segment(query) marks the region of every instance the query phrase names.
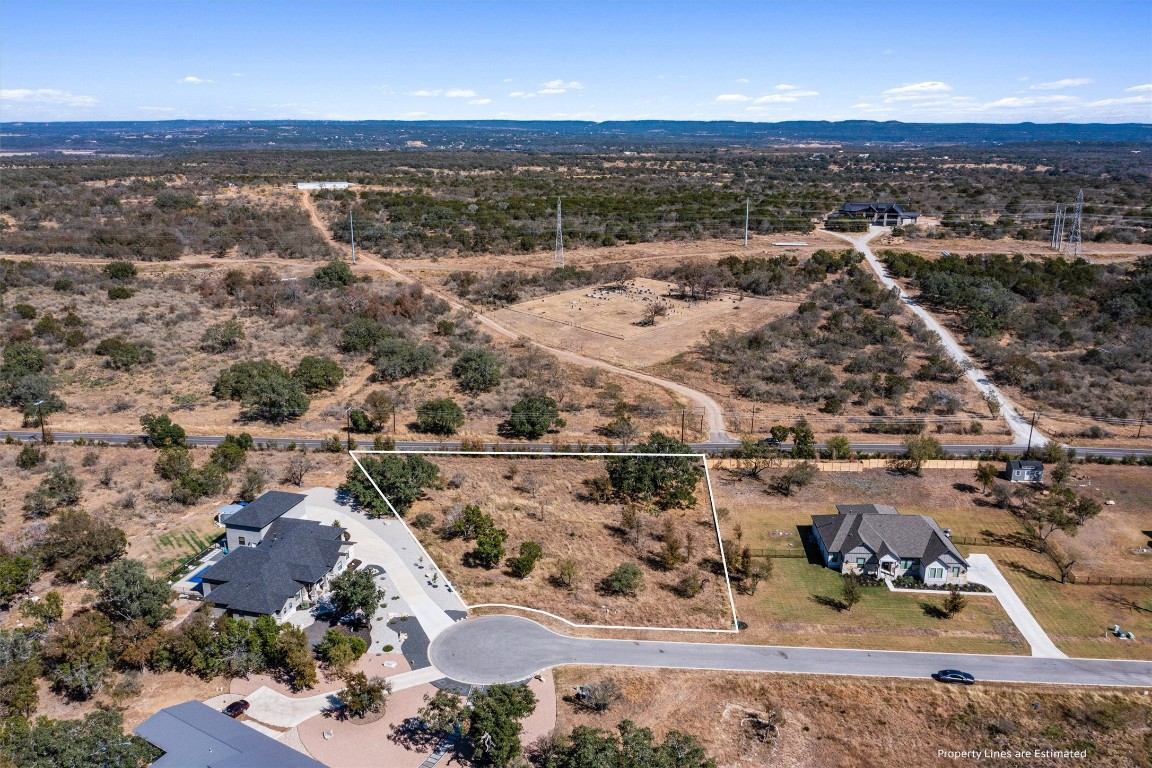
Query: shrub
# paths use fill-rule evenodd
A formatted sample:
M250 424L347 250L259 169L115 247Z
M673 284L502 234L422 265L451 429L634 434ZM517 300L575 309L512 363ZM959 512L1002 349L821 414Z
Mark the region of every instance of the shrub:
M413 527L421 530L427 530L433 527L436 523L436 519L434 515L428 512L424 512L417 515L412 519L411 524Z
M266 379L276 377L286 379L290 378L289 372L271 360L261 359L233 364L219 373L211 393L217 398L241 401L251 393L257 382Z
M114 300L125 300L134 297L134 291L126 286L113 286L108 289L107 294L109 299Z
M331 288L347 286L355 283L356 279L349 266L345 263L338 260L333 260L314 270L313 278L320 287Z
M291 375L308 394L315 394L322 391L335 389L343 379L344 372L337 362L329 358L314 356L304 356Z
M106 565L123 556L127 550L127 538L124 531L110 524L92 517L88 512L80 510L65 510L49 527L37 550L45 565L54 571L58 579L65 582L79 582L94 568Z
M451 398L440 398L423 403L418 407L416 427L417 431L430 434L445 435L452 435L463 425L465 420L464 413L456 403Z
M563 421L559 416L558 406L555 400L545 394L531 394L522 398L512 406L510 418L501 426L501 432L511 437L535 439L540 437L555 426L563 426Z
M126 261L112 261L104 266L102 271L107 278L124 281L136 279L138 272L136 267L132 262Z
M245 334L243 328L237 320L228 320L208 326L200 339L200 348L204 351L212 353L221 353L235 348L241 340L245 339Z
M94 350L95 355L106 357L105 366L115 370L129 370L137 365L151 363L155 358L155 354L152 348L146 344L127 342L119 336L105 339L98 343Z
M395 338L395 334L385 325L373 319L360 317L355 317L344 325L341 334L340 351L347 353L359 353L373 351L383 340Z
M602 594L634 597L645 588L643 572L637 564L630 562L624 562L598 583L598 589Z
M19 318L29 320L35 318L37 314L37 310L31 305L24 303L20 303L13 306L13 311Z
M470 348L462 352L451 368L452 376L456 378L461 389L466 392L476 393L490 391L501 381L501 367L499 359L490 351L482 348Z
M364 472L355 466L351 468L341 489L350 493L358 504L373 517L389 514L390 510L381 496L382 492L400 515L404 515L423 494L424 488L440 486L439 466L417 455L385 455L364 457L361 462ZM368 477L380 487L378 492Z
M327 630L315 650L317 658L329 668L335 670L345 670L357 661L367 651L368 645L362 637L348 635L335 628Z
M357 433L370 433L375 431L375 426L372 420L365 411L358 409L352 409L348 415L348 422L350 431Z
M392 381L428 373L434 369L438 355L435 347L429 344L422 344L405 339L389 338L381 340L377 345L374 362L376 379L383 381Z
M17 455L16 460L16 464L20 469L29 470L44 463L47 457L47 452L33 444L26 444Z
M539 544L532 541L521 543L519 550L519 556L509 560L509 570L514 577L525 578L533 571L537 562L543 555L543 551Z
M257 381L242 402L245 408L243 414L245 418L261 420L274 424L278 424L297 418L306 412L310 404L310 399L293 379L279 377L273 377Z
M363 673L358 672L347 676L345 680L346 687L337 693L337 697L343 706L340 711L343 716L363 718L369 713L383 712L392 689L391 683L380 677L369 678Z
M140 422L147 436L150 446L160 449L186 445L186 434L184 429L179 425L171 421L170 417L166 415L154 415L149 413L140 418Z
M644 454L663 454L692 453L686 444L655 431L646 442L636 445L628 455L610 458L606 462L608 475L615 493L624 499L652 504L660 509L690 507L696 503L694 492L704 472L699 459L693 456L648 456Z

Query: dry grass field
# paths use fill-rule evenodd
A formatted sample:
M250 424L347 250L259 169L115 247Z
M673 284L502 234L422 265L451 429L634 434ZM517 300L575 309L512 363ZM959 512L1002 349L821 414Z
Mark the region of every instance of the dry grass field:
M706 484L701 479L695 494L697 503L690 508L654 514L641 511L639 540L627 540L621 526L623 506L618 503L596 503L586 498L585 481L605 474L603 459L426 456L438 466L449 487L428 491L428 499L417 502L405 517L410 521L423 512L435 516L435 528L417 533L432 557L469 604L503 603L548 611L577 624L732 629L731 613L725 579L709 571L706 561L720 558ZM536 541L545 553L528 579L517 579L500 567L487 570L462 564L473 543L460 539L445 540L435 532L443 525L445 514L474 503L510 534L505 546L508 556L515 556L522 541ZM597 592L597 583L623 562L638 563L644 574L645 588L637 597L607 596ZM684 543L690 562L670 571L661 570L653 561L667 520ZM562 560L574 560L580 575L572 590L554 585L552 578ZM688 573L707 581L700 594L692 598L679 597L671 588Z
M549 345L596 357L620 365L637 368L653 365L694 347L708 330L750 330L795 310L796 303L721 293L710 301L686 302L671 295L675 286L670 283L644 278L636 278L626 282L621 289L591 288L571 290L524 302L493 312L489 315L502 325L525 336ZM667 307L668 314L651 325L641 324L645 313L652 304Z
M944 766L993 762L949 759L937 750L1088 750L1085 760L1029 759L1003 761L1004 765L1047 766L1077 764L1116 768L1129 768L1152 765L1152 702L1139 691L994 684L966 688L919 681L587 667L565 667L555 671L558 702L557 728L565 733L578 724L609 731L625 718L652 729L659 739L673 729L696 736L721 768L758 768L771 765L792 768L884 768L896 764ZM576 708L569 700L577 686L606 679L616 680L624 698L604 714ZM771 711L782 719L768 740L762 742L749 727L749 717L764 717Z
M820 473L815 482L792 497L783 497L750 480L734 481L725 471L716 472L713 483L717 507L731 510L722 530L729 537L738 523L748 546L778 550L800 549L811 515L832 513L835 503L887 503L904 513L931 515L941 527L951 529L962 553L981 552L989 554L1058 647L1070 655L1107 658L1152 658L1152 587L1059 583L1054 567L1040 555L1020 548L968 543L971 539L994 541L1020 527L1010 514L993 506L974 487L970 471L926 471L921 479L872 469L855 474ZM776 558L774 574L753 597L737 596L738 615L750 624L749 642L963 650L982 646L989 652L1028 653L998 605L990 599L973 596L965 612L950 620L932 619L920 605L925 597L866 590L865 599L848 613L838 612L811 599L816 595L837 596L839 575L805 558ZM1052 536L1078 561L1076 572L1082 579L1112 576L1147 577L1152 556L1135 551L1152 541L1152 477L1145 468L1085 465L1076 467L1075 490L1103 501L1116 500L1070 538L1059 532ZM1104 632L1115 623L1136 634L1136 641L1119 641Z

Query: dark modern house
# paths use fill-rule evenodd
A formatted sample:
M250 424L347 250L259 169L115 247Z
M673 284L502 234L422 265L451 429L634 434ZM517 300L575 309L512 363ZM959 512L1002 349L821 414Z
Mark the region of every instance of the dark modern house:
M323 764L197 701L190 701L161 710L140 724L133 732L166 753L151 764L155 768L326 768Z
M846 574L860 574L889 579L909 574L928 584L962 584L967 582L968 565L951 540L950 536L928 516L900 514L893 506L872 504L837 504L837 514L812 516L815 538L826 566Z
M919 213L905 210L902 205L891 203L863 202L845 202L839 210L832 214L830 218L845 218L868 219L872 225L881 226L902 226L907 223L915 224L919 217Z
M1005 474L1008 480L1012 482L1042 482L1044 468L1042 462L1037 460L1012 460L1007 462Z
M229 550L225 557L201 574L201 586L205 601L214 605L214 614L246 618L270 615L279 620L285 618L305 602L315 602L325 593L332 579L347 568L354 542L345 540L345 531L341 528L302 518L306 496L280 492L269 492L225 520Z

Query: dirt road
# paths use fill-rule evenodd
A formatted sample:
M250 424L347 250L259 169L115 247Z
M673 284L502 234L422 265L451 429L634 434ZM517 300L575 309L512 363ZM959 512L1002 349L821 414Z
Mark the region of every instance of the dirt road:
M560 359L574 364L598 368L659 386L684 398L703 411L711 443L738 443L727 433L722 406L708 395L683 385L609 363L599 359L544 344L528 337L533 345L556 356ZM508 329L469 306L446 294L394 268L376 257L357 251L358 264L371 266L403 282L421 284L425 290L442 299L455 309L469 313L479 323L493 332L506 338L514 340L525 337ZM351 246L334 240L308 192L301 192L302 202L314 226L331 245L351 257Z
M996 397L1001 405L1001 414L1006 420L1013 433L1013 445L1026 445L1030 436L1030 423L1015 406L991 381L985 372L978 368L953 336L934 316L915 301L889 276L880 260L874 254L868 244L871 239L886 232L886 228L873 226L867 234L829 233L850 243L865 256L866 260L884 287L890 290L896 289L900 298L911 311L923 320L927 327L938 334L943 347L960 366L966 369L966 376L982 394ZM1038 431L1031 431L1032 444L1043 444L1049 438Z

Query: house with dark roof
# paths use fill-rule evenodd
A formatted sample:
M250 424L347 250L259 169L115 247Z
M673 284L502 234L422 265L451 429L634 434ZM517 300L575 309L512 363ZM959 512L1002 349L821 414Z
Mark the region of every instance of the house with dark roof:
M906 223L916 224L920 213L905 210L903 206L895 203L863 202L845 202L840 209L831 215L832 218L864 218L870 220L871 224L878 226L902 226Z
M324 764L281 743L272 738L197 701L191 701L162 709L135 728L133 732L165 752L151 764L155 768L325 768Z
M229 549L227 555L200 575L204 601L214 605L213 614L247 618L270 615L279 620L285 618L304 603L317 601L327 590L331 580L347 568L354 542L348 541L344 529L303 518L305 495L270 491L225 520Z
M1044 469L1043 462L1036 460L1011 460L1007 462L1005 474L1010 482L1042 482Z
M825 565L846 574L859 574L888 579L906 575L913 576L928 584L962 584L967 582L968 565L951 540L949 532L943 530L929 517L922 515L903 515L892 506L873 504L837 504L837 514L812 516L814 535Z

